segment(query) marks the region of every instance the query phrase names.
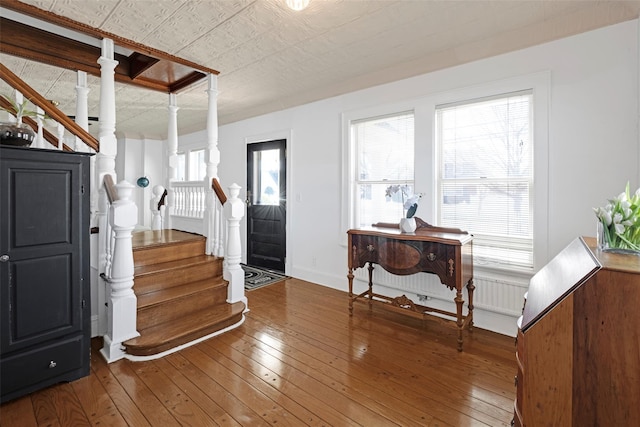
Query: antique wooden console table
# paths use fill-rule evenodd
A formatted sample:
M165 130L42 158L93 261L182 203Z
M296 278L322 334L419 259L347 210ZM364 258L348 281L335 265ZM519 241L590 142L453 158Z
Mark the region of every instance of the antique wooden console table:
M414 233L402 233L396 224L375 224L371 227L348 230L348 254L349 310L353 315L353 305L355 301L368 302L370 311L375 303L388 309L420 318L425 318L430 312L455 318L458 331L458 350L462 352L463 342L463 330L466 326L471 332L473 325L473 294L475 287L473 283L472 235L458 229L436 227L416 218L418 227ZM373 264L377 264L392 274L403 275L425 272L436 274L444 285L455 291L456 313L449 312L417 304L404 295L393 298L373 292ZM353 271L368 264L368 289L357 296L353 294ZM463 316L463 289L466 285L468 296L468 313Z

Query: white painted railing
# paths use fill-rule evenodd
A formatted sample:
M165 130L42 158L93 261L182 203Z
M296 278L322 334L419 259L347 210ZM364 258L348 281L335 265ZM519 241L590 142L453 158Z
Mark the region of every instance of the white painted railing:
M229 281L228 296L227 301L231 303L241 301L248 304L244 293L244 272L240 265L242 250L242 245L240 233L240 222L244 215L244 203L239 197L240 186L233 184L229 187L229 199L224 193L217 179L213 178L210 185L203 185L203 181L191 182L172 182L168 192L168 198L167 203L171 218L170 222L172 228L202 234L207 238L205 254L225 258L223 266L223 277ZM154 198L151 203L151 210L157 210L157 203ZM156 194L160 194L159 188Z
M170 215L191 218L201 219L204 217L205 205L205 192L202 181L176 181L171 184L173 194L172 211Z

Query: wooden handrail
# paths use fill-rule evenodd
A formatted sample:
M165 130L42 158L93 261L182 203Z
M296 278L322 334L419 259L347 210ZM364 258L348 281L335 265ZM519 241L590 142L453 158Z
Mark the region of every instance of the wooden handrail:
M69 118L60 110L47 100L34 89L7 68L4 64L0 64L0 77L12 87L20 92L31 102L39 107L50 117L61 124L75 136L81 139L87 145L97 151L99 151L99 144L98 140Z
M107 196L111 205L114 201L118 200L118 196L112 176L108 174L107 173L104 177L104 184Z
M227 198L217 178L213 178L212 181L212 188L214 191L217 197L220 201L223 206L227 202Z
M14 107L12 103L5 97L0 95L0 107L11 113L12 115L16 116L16 112ZM53 146L57 148L58 146L58 141L56 137L48 130L43 128L43 138ZM37 121L29 117L24 117L23 115L22 121L29 126L35 131L37 132L38 126ZM65 144L63 144L63 151L74 151Z
M165 189L157 206L157 210L160 210L162 205L163 206L164 206L166 202L165 203L166 196L167 198L168 193L167 189Z

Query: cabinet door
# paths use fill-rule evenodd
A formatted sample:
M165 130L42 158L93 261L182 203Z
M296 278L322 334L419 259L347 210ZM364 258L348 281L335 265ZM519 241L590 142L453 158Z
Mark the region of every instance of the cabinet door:
M8 257L8 261L0 263L0 299L2 306L0 317L0 351L5 354L51 339L82 331L83 286L82 251L83 168L81 163L50 152L29 154L16 150L3 150L0 160L0 254Z

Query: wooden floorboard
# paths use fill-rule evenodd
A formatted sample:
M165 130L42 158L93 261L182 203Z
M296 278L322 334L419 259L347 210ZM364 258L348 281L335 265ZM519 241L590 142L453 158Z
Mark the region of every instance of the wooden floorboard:
M248 293L250 311L243 325L229 332L155 361L135 362L123 360L107 365L98 353L100 343L94 340L90 376L71 383L56 385L0 406L0 425L4 427L92 425L125 426L302 426L507 426L511 420L515 393L513 381L516 370L513 338L478 329L464 333L464 352L457 352L456 329L440 321L414 319L376 308L370 313L367 305L356 304L353 316L349 316L346 293L294 279L286 280Z

